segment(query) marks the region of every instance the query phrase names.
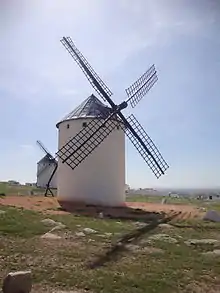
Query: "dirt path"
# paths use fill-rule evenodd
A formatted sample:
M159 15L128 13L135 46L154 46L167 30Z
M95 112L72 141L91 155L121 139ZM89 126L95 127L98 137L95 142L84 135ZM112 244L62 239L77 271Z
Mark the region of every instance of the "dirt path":
M18 207L22 207L26 209L40 211L52 214L62 214L67 212L57 210L59 205L56 198L51 197L35 196L8 196L0 198L0 205L13 206ZM190 205L186 205L162 204L154 203L132 202L127 202L126 204L128 208L141 209L150 212L164 212L168 214L171 212L181 212L181 218L192 218L196 217L201 216L201 212L195 207Z

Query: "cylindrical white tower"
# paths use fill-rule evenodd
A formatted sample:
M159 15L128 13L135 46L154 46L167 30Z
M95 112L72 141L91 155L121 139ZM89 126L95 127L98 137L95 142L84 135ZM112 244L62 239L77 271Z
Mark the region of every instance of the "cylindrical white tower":
M115 128L110 134L90 155L73 170L65 163L58 159L57 180L57 194L60 205L67 209L75 203L91 204L109 206L119 206L124 204L125 200L125 139L124 130ZM74 136L93 119L97 119L103 111L104 114L108 108L93 95L92 95L61 121L57 125L59 132L59 138L58 147L59 149L66 144L68 140Z

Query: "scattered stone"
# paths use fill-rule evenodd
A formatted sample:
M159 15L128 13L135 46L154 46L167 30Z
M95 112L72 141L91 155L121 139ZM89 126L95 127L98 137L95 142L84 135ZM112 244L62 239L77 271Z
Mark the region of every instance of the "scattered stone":
M159 227L163 229L169 229L173 228L173 226L169 224L165 223L161 223L160 225L159 223Z
M51 219L47 218L48 219L45 219L41 221L44 225L49 226L56 226L58 223L55 221Z
M58 290L60 291L54 291L51 293L85 293L85 291L84 291L79 290L81 291L76 290L78 291L73 290L75 291L70 290L72 291L62 291Z
M126 248L131 251L138 251L140 248L138 245L128 244L124 246L126 247Z
M78 237L85 237L85 234L82 232L77 232L74 234Z
M112 233L108 232L106 232L105 235L109 237L112 236Z
M139 243L140 243L140 244L145 246L146 245L151 245L152 244L152 240L146 239L141 239Z
M136 222L135 225L141 228L147 225L145 224L147 223L142 222Z
M93 234L97 233L97 231L93 229L89 228L84 228L83 230L84 232L89 234Z
M175 243L175 244L179 242L174 238L173 238L166 234L156 234L151 236L147 239L151 240L155 240L162 241L170 243Z
M206 211L206 208L204 207L199 207L197 208L201 211Z
M217 249L215 250L202 253L202 255L213 256L220 256L220 249Z
M142 248L142 252L143 251L150 254L160 254L164 253L164 250L159 248L151 247L147 246L147 247Z
M0 211L0 215L2 215L6 213L5 211L1 210Z
M43 239L55 240L62 239L62 237L58 235L54 234L50 232L48 232L41 236L42 240Z
M60 223L60 224L52 228L49 232L53 232L53 231L65 229L66 227L64 224Z
M81 225L77 224L76 227L81 227Z
M88 239L88 243L92 242L96 242L95 241L94 239Z
M184 242L184 243L189 246L196 245L211 245L218 244L219 242L218 240L214 239L190 239Z
M211 210L207 211L207 212L203 218L203 220L208 221L216 222L220 222L220 215L217 211L213 210Z
M100 212L99 214L99 218L102 219L104 218L104 216L103 212Z
M12 272L7 275L3 281L3 284L2 289L3 293L29 293L31 290L32 286L32 282L31 271L20 271L12 273Z

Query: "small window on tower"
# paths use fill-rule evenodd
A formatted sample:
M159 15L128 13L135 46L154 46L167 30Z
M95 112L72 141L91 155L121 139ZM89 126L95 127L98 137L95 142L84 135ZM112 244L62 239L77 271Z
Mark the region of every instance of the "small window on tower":
M82 124L83 127L86 127L87 125L86 121L85 123L84 121Z
M67 124L67 129L69 129L69 124Z

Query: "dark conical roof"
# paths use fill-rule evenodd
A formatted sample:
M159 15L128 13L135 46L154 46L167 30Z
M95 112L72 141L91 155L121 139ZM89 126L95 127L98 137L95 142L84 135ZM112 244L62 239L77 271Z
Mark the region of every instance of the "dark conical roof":
M85 100L77 107L71 112L67 115L59 122L58 121L57 126L62 122L68 120L70 120L80 118L86 118L84 117L93 118L99 117L102 118L106 118L111 110L112 109L108 107L104 104L96 97L93 94L90 96Z
M50 163L54 161L49 154L46 154L40 161L39 160L37 164L44 163Z

